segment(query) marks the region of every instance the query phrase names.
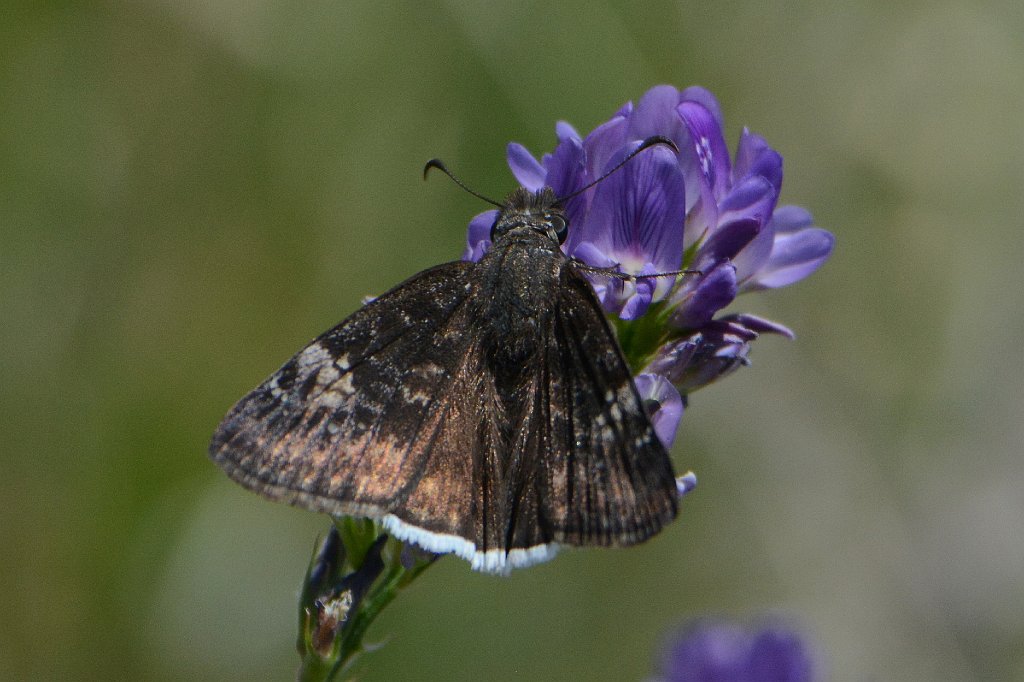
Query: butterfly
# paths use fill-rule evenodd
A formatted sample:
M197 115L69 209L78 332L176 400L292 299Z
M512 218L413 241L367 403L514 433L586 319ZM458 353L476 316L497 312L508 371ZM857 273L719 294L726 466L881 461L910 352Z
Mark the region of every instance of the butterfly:
M550 559L561 546L629 546L650 538L676 516L678 491L672 465L654 430L613 331L586 274L595 270L560 251L570 228L561 200L549 187L536 192L518 188L501 203L491 234L492 246L479 262L455 261L424 270L365 305L335 327L320 335L232 408L213 435L209 456L237 483L268 498L318 512L378 519L389 534L434 553L453 553L471 562L474 569L497 574ZM617 168L650 145L671 142L661 137L645 139Z

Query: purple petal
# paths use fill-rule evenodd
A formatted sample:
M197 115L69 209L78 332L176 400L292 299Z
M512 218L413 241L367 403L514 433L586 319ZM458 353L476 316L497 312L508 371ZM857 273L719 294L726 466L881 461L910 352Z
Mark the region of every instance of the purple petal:
M773 214L772 221L775 227L776 231L784 233L797 231L803 228L813 226L813 217L807 210L799 206L791 205L787 205L778 208Z
M745 289L779 288L796 282L813 273L828 259L834 246L834 236L827 231L819 228L810 228L791 235L776 235L771 255L768 263L751 281L751 285Z
M560 197L569 196L587 184L586 166L586 156L582 142L577 138L569 137L562 140L555 149L554 153L545 159L548 186ZM586 200L580 195L567 201L564 207L571 226L582 222L586 212Z
M679 498L681 498L694 490L697 485L697 477L692 471L688 471L687 473L676 478L677 494Z
M673 341L658 349L654 359L644 368L644 372L662 374L683 393L689 393L728 375L741 366L748 364L749 344L758 337L758 332L741 324L744 319L772 326L772 331L779 329L788 332L784 327L752 316L734 315L713 320L683 338Z
M750 340L763 333L771 333L783 336L791 340L796 338L794 332L782 324L751 314L742 313L724 316L716 321L728 324L736 333L743 334Z
M680 138L674 138L681 151L679 158L681 168L683 169L687 188L688 214L691 218L688 225L686 240L686 247L703 238L706 232L717 224L716 201L711 183L704 173L696 153L696 148L684 124L683 133ZM724 130L723 120L718 102L710 92L700 87L689 87L680 94L680 103L688 101L702 106L710 112L719 130Z
M467 233L467 245L461 260L478 262L491 246L490 233L498 214L498 210L489 210L477 215L470 221Z
M675 110L680 101L680 92L670 85L660 85L650 89L643 95L629 119L628 135L630 139L637 140L644 139L653 135L661 135L671 138L679 145L685 138L685 131Z
M655 374L641 374L634 378L635 385L646 408L652 424L659 439L667 450L671 448L684 410L683 402L679 393L665 377Z
M687 207L687 217L684 232L684 249L688 249L693 245L706 239L718 225L718 208L711 189L702 173L687 173L684 168L684 185L688 188L695 188L695 191L687 190L687 200L691 203Z
M606 311L613 312L617 310L623 287L620 279L588 273L587 278ZM568 255L591 266L599 268L613 268L618 264L591 242L581 242L570 249L564 248L569 244L568 239L563 249ZM570 232L570 240L573 233Z
M762 680L766 682L809 682L814 679L812 661L801 638L793 632L777 628L770 628L757 634L752 644L747 664L747 678L751 680Z
M582 139L572 125L565 121L558 121L556 124L556 137L560 142L569 139L574 140L578 142L582 142Z
M708 323L716 313L735 299L737 288L735 267L726 260L696 278L688 281L673 298L678 303L669 320L672 326L684 329L696 329Z
M680 340L672 341L658 348L654 357L642 370L643 373L658 374L664 376L672 383L678 385L685 370L693 360L698 349L698 345L692 336Z
M512 142L507 145L507 162L514 176L521 186L535 192L547 186L547 171L522 144Z
M586 137L584 144L587 160L587 172L589 180L596 179L614 156L627 142L627 135L628 122L625 117L617 115L607 122L599 126Z
M653 298L653 286L646 281L638 281L633 292L633 293L627 296L623 304L617 314L622 320L629 321L637 319L645 314Z
M775 190L776 196L781 190L783 175L783 160L780 154L770 147L764 139L744 128L738 144L733 173L734 184L749 176L762 176L771 183Z
M662 300L672 291L678 277L675 270L665 270L657 266L653 263L647 262L636 277L641 278L646 275L651 276L645 279L653 284L653 300L658 301ZM653 275L660 275L656 277Z
M643 278L642 275L650 275L661 274L661 270L651 263L647 263L641 269L636 280L632 282L620 282L617 292L618 299L624 302L619 311L615 305L610 308L610 312L618 312L619 317L624 320L634 320L645 314L651 302L660 300L668 294L675 280L674 276L667 276Z
M810 648L796 632L771 622L755 629L728 622L707 619L697 621L682 631L666 651L662 664L662 680L667 682L810 682L815 679L814 666Z
M677 110L685 125L690 137L692 149L696 157L700 170L711 188L716 199L720 201L727 191L730 177L730 161L722 130L712 112L696 102L686 101L680 104Z
M746 634L737 626L701 622L687 632L671 648L663 663L664 675L665 682L748 682L743 672L749 645Z
M680 102L688 101L695 102L703 106L712 113L719 128L724 130L724 118L722 114L720 105L716 97L708 90L700 86L690 86L680 93Z
M602 250L591 242L585 241L578 244L567 254L591 266L601 268L613 268L617 263Z
M760 225L757 235L732 257L737 269L737 276L741 281L757 271L768 261L772 248L774 231L770 229L762 229L770 220L771 212L776 200L776 190L766 178L759 176L748 176L732 189L719 207L719 219L720 229L727 231L732 230L729 225L736 222L751 221Z
M776 195L774 188L766 178L759 176L749 176L733 187L719 204L719 225L736 220L750 218L757 221L761 225L765 225L771 217Z
M693 268L698 270L705 271L709 270L724 259L732 259L757 236L760 230L760 225L755 219L740 219L725 224L718 228L699 248L694 259Z
M746 246L741 249L732 260L737 269L737 279L741 284L741 291L744 287L744 284L768 262L772 250L775 237L774 231L770 224L761 229L758 233Z
M772 225L775 235L771 253L765 264L744 285L743 290L753 290L786 286L800 280L814 272L828 259L834 247L834 236L826 230L809 226L813 223L810 214L798 207L789 206L778 209L773 217Z
M661 146L646 150L595 188L595 195L580 239L592 242L607 255L622 265L624 271L638 274L645 263L651 263L661 272L677 269L681 263L685 199L682 176L673 153ZM621 150L624 154L630 147Z

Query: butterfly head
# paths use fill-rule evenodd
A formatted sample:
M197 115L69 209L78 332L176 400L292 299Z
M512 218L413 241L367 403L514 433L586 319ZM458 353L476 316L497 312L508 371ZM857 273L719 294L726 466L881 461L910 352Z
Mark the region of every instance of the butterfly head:
M565 241L568 233L568 219L559 199L550 188L546 187L535 192L522 188L517 189L508 196L502 206L491 229L491 241L495 242L507 234L516 231L531 231L543 234L559 245Z
M550 187L545 187L535 192L521 187L513 192L502 202L498 202L471 189L460 180L438 159L430 159L423 169L424 179L432 168L440 170L465 191L499 208L497 216L490 233L492 243L513 232L528 234L534 232L547 236L559 246L564 243L568 234L568 220L564 207L568 201L584 193L617 171L643 150L658 144L667 145L678 154L678 148L671 139L661 136L651 136L641 141L614 166L595 179L565 196L558 197Z

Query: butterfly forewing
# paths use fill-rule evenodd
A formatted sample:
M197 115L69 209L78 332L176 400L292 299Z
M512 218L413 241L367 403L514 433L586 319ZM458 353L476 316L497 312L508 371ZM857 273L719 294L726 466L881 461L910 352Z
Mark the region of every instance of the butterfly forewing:
M450 450L459 438L443 428L457 410L465 411L452 384L474 376L472 338L464 333L467 296L471 287L466 274L472 264L456 262L425 271L368 304L336 327L321 335L233 408L214 436L210 454L238 483L272 498L329 513L383 516L406 504L417 483L431 486L452 515L467 525L473 484L469 462L433 456L438 442Z

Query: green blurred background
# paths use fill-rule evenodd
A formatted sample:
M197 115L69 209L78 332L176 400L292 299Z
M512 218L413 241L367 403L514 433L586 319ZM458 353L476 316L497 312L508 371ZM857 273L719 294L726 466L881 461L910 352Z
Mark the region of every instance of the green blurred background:
M440 177L421 182L422 162L439 155L480 191L499 196L514 185L504 163L504 144L516 139L538 153L551 149L558 118L587 131L654 84L706 85L721 98L731 148L744 124L765 136L787 159L783 201L805 206L838 237L836 254L819 273L792 288L740 299L732 309L759 313L793 326L798 340L762 339L754 349L754 365L695 396L673 454L678 469L693 468L702 481L675 525L643 547L627 551L576 551L503 580L474 574L462 560L443 559L390 608L370 635L388 645L364 665L360 679L638 680L649 674L666 631L693 615L785 613L813 638L835 680L1024 680L1024 363L1021 359L1024 228L1024 15L1019 2L882 2L587 2L496 4L469 1L284 3L265 0L123 2L8 2L0 30L0 679L287 680L293 678L296 589L325 518L264 501L229 482L206 458L207 438L229 406L311 338L405 276L461 254L466 220L484 207Z

